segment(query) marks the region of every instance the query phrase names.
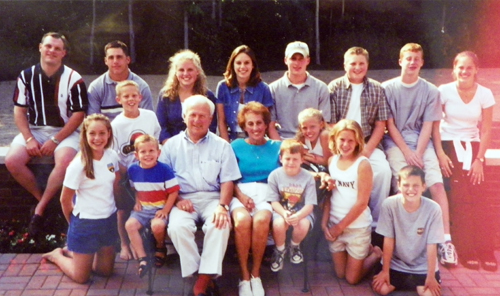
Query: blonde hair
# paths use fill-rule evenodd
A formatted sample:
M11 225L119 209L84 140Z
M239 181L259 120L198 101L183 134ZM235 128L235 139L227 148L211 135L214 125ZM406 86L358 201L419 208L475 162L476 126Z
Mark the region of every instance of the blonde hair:
M159 146L159 141L154 136L146 134L144 134L135 139L134 143L134 147L135 151L138 151L139 147L139 145L146 143L152 143L156 145L157 146Z
M361 47L351 47L345 52L344 57L344 64L346 63L349 56L354 55L362 55L366 58L367 64L369 61L369 54L367 50Z
M108 140L105 146L105 150L106 149L112 146L113 134L109 118L104 115L100 114L93 114L86 117L83 122L82 126L82 130L80 134L80 148L81 160L84 165L84 171L87 178L91 179L95 179L95 176L93 164L93 151L88 143L87 132L90 125L93 122L99 121L103 123L107 129L109 134Z
M302 157L304 154L304 149L303 144L296 140L292 139L287 139L282 141L282 143L280 147L280 156L282 156L285 152L289 152L291 154L300 153Z
M179 88L179 82L176 75L177 67L183 62L187 61L191 61L197 69L198 73L198 76L193 87L193 94L197 94L206 95L208 90L207 86L206 77L201 65L201 61L199 55L190 50L186 49L178 52L171 57L170 56L169 62L170 62L168 75L161 92L163 92L163 98L168 98L172 101L175 101L179 94L178 90Z
M339 135L342 131L353 131L357 145L354 151L354 156L358 156L363 150L365 145L364 138L361 126L357 122L353 120L347 119L343 119L335 124L329 135L329 148L333 154L340 154L340 150L336 144L336 140Z
M118 83L115 88L116 92L116 96L119 97L121 94L123 88L127 86L131 86L135 87L138 93L140 94L140 88L138 84L134 81L130 80L125 80Z
M408 43L402 47L400 51L400 58L402 58L405 52L409 52L407 51L414 52L421 52L422 56L422 58L424 58L424 54L422 46L416 43Z
M325 121L321 111L317 109L313 108L309 108L302 110L298 115L298 119L299 127L296 134L295 138L301 142L304 142L305 137L303 133L302 132L301 125L306 121L310 119L315 119L319 122L321 123L325 123ZM322 130L325 128L323 124L323 128Z

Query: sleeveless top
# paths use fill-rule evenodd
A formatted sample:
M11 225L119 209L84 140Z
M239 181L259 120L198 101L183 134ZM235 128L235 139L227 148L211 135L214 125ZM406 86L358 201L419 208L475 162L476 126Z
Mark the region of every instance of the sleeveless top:
M367 158L363 156L359 157L348 169L342 170L337 167L337 164L340 157L339 155L334 155L329 167L330 176L335 180L335 188L332 192L330 214L330 221L337 224L347 215L357 201L358 195L359 180L358 179L358 168L362 160L367 160ZM372 222L371 212L368 205L365 210L360 215L360 216L349 225L348 228L362 228L370 226Z
M324 156L323 153L323 149L321 145L321 144L319 137L314 148L312 148L312 144L311 143L308 139L304 139L305 144L308 148L310 153L320 156Z

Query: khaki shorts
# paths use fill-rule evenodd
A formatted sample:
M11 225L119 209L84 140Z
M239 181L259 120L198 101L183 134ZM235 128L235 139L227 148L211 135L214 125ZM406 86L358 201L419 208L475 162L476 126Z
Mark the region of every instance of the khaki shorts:
M50 141L50 138L60 131L62 128L58 127L54 127L46 126L40 127L30 126L30 130L34 137L38 142L42 144L46 142L46 141ZM67 147L73 148L74 150L79 151L79 136L80 138L79 132L75 131L67 137L61 141L59 145L57 145L55 151L62 148ZM22 134L19 134L13 139L12 144L20 145L26 147L26 142Z
M437 183L443 183L443 179L441 171L439 166L439 162L433 147L426 149L423 156L424 169L425 175L425 181L427 188ZM394 192L398 192L397 183L397 177L400 170L407 165L407 163L403 153L398 147L393 147L385 151L386 155L392 171L393 177L392 185Z
M371 242L371 226L367 226L366 228L346 228L340 236L333 242L328 242L330 252L333 253L347 251L348 254L355 259L360 260L365 259L368 255ZM330 222L329 226L330 227L334 224Z

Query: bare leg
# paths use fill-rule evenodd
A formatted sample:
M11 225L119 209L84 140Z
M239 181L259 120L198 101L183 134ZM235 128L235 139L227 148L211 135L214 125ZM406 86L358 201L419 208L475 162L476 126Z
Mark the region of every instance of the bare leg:
M11 147L8 152L5 158L5 164L8 170L13 177L16 181L39 201L40 201L42 197L42 193L40 189L37 184L36 178L32 171L28 168L27 164L31 158L28 154L25 147L20 145L15 144L11 144Z
M143 242L139 232L142 227L142 226L137 219L133 218L129 218L126 223L125 226L127 232L132 246L135 250L137 254L138 258L146 257L146 253L144 249ZM121 258L121 253L120 256Z
M63 273L76 282L82 284L88 281L92 270L92 266L94 258L94 254L85 254L73 253L73 258L68 257L64 256L64 254L61 248L57 248L51 252L45 254L41 257L57 265L63 272Z
M54 168L50 174L48 178L46 188L38 204L35 209L35 214L42 215L51 199L55 196L62 186L66 170L69 164L73 159L77 152L74 148L65 147L58 150L54 153L54 158L55 164Z
M264 254L266 246L269 229L270 222L272 214L269 210L261 210L255 214L253 218L252 243L252 252L253 264L251 274L255 277L260 277L260 269Z
M309 220L305 219L301 219L298 224L299 225L294 226L294 228L292 234L292 241L296 243L300 243L307 235L310 228L310 224Z
M432 199L438 203L441 208L442 212L443 219L444 233L446 234L450 234L450 225L449 206L448 201L444 187L443 183L436 183L428 188L432 196Z
M377 246L372 249L371 253L364 259L358 260L360 259L355 259L349 255L347 255L346 278L347 282L353 285L359 283L363 277L367 274L380 259L382 255L382 250Z
M286 232L288 228L288 226L285 222L285 220L281 217L273 221L273 228L272 226L273 233L273 237L276 246L281 246L285 244L286 236Z
M232 215L234 223L235 241L237 250L238 258L240 265L241 275L241 279L246 281L250 280L250 275L248 267L248 259L249 253L252 237L252 218L248 212L245 208L238 208L232 211Z
M117 210L117 217L118 231L120 239L121 245L120 258L124 260L129 260L134 258L134 257L129 246L130 243L129 240L125 226L127 219L128 213L124 210L119 210L121 209Z
M153 235L155 239L156 244L156 248L157 250L155 254L155 257L165 259L166 253L161 249L165 249L165 240L166 224L164 220L156 218L153 218L151 222L151 227ZM160 264L158 261L157 263L158 267Z
M338 252L332 253L332 260L334 265L334 269L336 274L338 278L342 279L345 278L346 274L347 256L347 252L345 251L341 251L343 252Z
M105 247L101 247L96 254L94 258L93 266L93 270L96 274L107 277L112 275L114 267L115 257L115 250L114 246L107 246Z

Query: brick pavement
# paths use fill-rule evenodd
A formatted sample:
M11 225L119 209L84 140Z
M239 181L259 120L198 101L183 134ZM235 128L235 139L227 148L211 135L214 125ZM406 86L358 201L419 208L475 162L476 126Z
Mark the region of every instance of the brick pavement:
M93 276L88 284L76 284L68 278L54 265L41 259L41 254L0 254L0 296L46 295L55 296L75 296L120 295L135 296L146 295L147 285L147 278L140 279L136 274L137 263L133 261L123 261L117 257L114 274L108 278ZM263 266L262 273L263 282L268 296L287 296L304 295L327 296L351 296L375 295L369 285L370 280L366 279L356 286L349 285L345 280L340 280L334 276L330 262L309 261L310 293L301 293L303 282L301 265L294 266L287 262L283 270L275 275L267 268ZM458 296L492 295L500 296L500 272L472 271L459 266L453 269L440 268L443 282L442 289L443 295ZM161 296L169 296L182 295L184 281L181 277L179 261L175 257L169 265L154 271L154 295ZM236 260L226 257L224 264L224 275L218 279L221 295L236 296L239 270ZM413 292L398 292L391 295L417 295ZM496 252L497 258L500 262L500 252Z

